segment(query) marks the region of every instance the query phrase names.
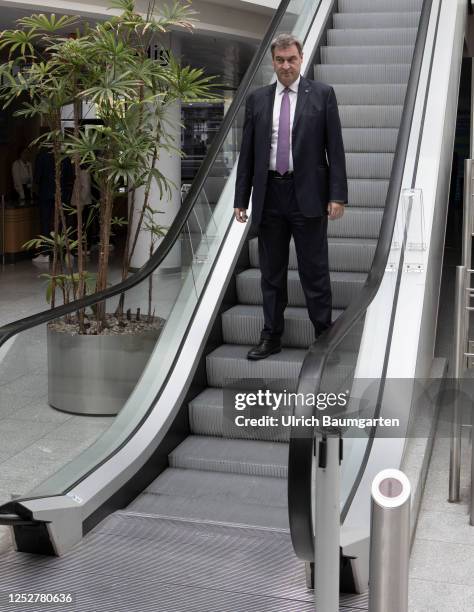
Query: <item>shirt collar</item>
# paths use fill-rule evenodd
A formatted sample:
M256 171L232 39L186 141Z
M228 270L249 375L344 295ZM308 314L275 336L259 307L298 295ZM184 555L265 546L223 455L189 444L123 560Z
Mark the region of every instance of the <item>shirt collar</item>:
M295 92L293 93L298 93L298 89L301 77L301 75L299 75L295 82L289 87L290 91ZM285 88L285 86L277 79L276 84L276 90L277 94L281 94Z

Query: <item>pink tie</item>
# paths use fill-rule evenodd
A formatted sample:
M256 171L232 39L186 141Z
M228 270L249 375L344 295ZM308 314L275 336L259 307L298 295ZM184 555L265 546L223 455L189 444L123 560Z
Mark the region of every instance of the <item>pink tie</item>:
M276 160L276 170L283 175L289 170L290 135L290 108L289 89L285 87L283 94L280 111Z

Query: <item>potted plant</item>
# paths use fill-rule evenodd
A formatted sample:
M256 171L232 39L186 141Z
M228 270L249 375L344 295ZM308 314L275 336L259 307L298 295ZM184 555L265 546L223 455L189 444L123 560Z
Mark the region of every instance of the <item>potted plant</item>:
M0 36L0 48L9 50L9 60L0 66L1 79L0 98L4 108L19 97L22 102L18 116L39 117L46 128L35 144L48 150L54 161L54 219L51 234L38 236L28 244L51 255L51 271L45 275L48 281L47 298L52 307L56 306L58 291L65 303L107 287L109 272L109 243L114 227L125 226L127 230L121 270L122 280L128 275L131 259L142 231L149 236L151 255L157 239L167 230L157 223L156 203L149 201L153 182L158 185L162 205L173 189L180 189L160 172L159 156L166 152L181 155L170 134L168 109L178 101L208 97L213 85L201 70L182 66L166 46L162 46L161 61L150 59L148 52L151 42L160 44L161 37L172 27L192 30L194 12L188 3L177 3L156 13L153 2L144 16L136 12L134 0L114 0L110 6L120 10L120 14L92 27L71 16L35 15L18 20L18 29L3 31ZM53 406L75 412L110 414L118 411L135 384L153 347L163 322L153 315L150 298L147 316L125 312L123 295L114 312L107 312L105 302L100 303L90 312L83 311L48 326L49 401ZM100 233L97 267L91 271L87 253L87 235L96 217ZM81 178L85 175L92 181L98 194L96 202L85 210L81 202ZM74 180L69 202L65 202L61 181L64 163L72 165ZM121 192L126 192L129 201L127 218L114 216L114 205ZM97 120L88 126L82 120L83 104L94 105ZM72 130L63 130L61 119L64 107L72 109ZM144 195L141 210L132 225L136 193L140 187ZM63 34L75 26L75 33Z

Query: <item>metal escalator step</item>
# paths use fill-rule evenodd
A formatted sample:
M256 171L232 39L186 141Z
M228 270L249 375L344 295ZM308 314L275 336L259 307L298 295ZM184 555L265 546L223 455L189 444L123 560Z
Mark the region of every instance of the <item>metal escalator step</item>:
M412 59L414 47L412 45L390 46L387 45L379 46L370 45L366 46L323 46L321 49L321 63L334 65L369 64L403 64L410 63Z
M190 431L195 434L218 436L222 436L224 432L223 423L223 389L208 387L188 403L188 408L190 424Z
M340 309L346 308L350 302L362 287L366 278L366 273L331 272L331 281L333 304L333 308ZM260 284L261 276L259 269L251 268L238 274L236 278L238 301L243 304L262 304L262 296ZM291 306L305 306L305 299L297 271L295 270L289 270L288 275L288 304Z
M277 442L269 442L249 440L227 439L214 437L190 435L176 449L169 454L170 467L175 468L199 470L280 478L287 478L288 450L288 444Z
M393 162L393 154L395 150L399 130L396 128L343 128L342 133L346 155L350 153L391 153Z
M190 431L194 434L209 436L222 436L233 439L261 440L282 442L289 440L290 429L283 427L240 427L230 418L224 418L224 389L208 387L192 400L188 405Z
M262 306L253 305L236 305L226 311L222 315L222 328L224 343L229 344L238 344L253 345L259 342L260 334L264 323ZM314 330L306 308L300 307L287 307L285 311L285 329L282 338L283 347L308 348L314 341ZM337 318L342 311L338 310L333 312L333 321Z
M348 200L351 207L374 207L376 208L385 206L386 198L389 184L389 180L348 179Z
M379 234L383 213L383 209L355 207L347 206L344 214L342 218L328 223L328 236L333 237L377 238Z
M339 114L342 128L398 128L400 124L403 109L403 105L339 105Z
M262 306L238 305L231 308L222 314L222 326L224 342L228 344L237 344L254 345L258 343L263 325L263 311ZM296 348L307 348L314 340L314 331L307 312L306 308L287 307L285 311L285 329L282 339L282 346ZM355 330L344 339L343 344L344 350L357 350L360 343L361 328L357 325ZM342 314L343 310L333 310L332 317L334 322Z
M358 272L367 272L370 268L376 246L376 239L360 238L329 237L328 241L329 251L329 262L330 270L335 271ZM249 243L249 254L251 267L259 268L258 238L253 238ZM290 242L289 261L289 269L297 269L297 259L293 238Z
M346 65L326 64L319 64L314 66L314 79L331 85L340 84L383 84L381 83L394 84L407 83L409 78L410 64L401 64Z
M307 352L305 349L293 348L284 348L280 353L270 356L264 360L254 362L247 360L246 356L251 345L241 345L223 344L207 355L206 360L207 381L210 386L217 387L232 387L235 381L244 381L248 378L252 381L261 380L262 387L277 391L283 390L294 391L296 387L301 365Z
M417 28L380 28L376 29L370 28L347 29L343 30L339 29L332 29L328 30L327 37L328 46L365 46L372 45L376 46L383 45L414 45L416 40Z
M346 162L347 176L351 178L365 178L388 179L390 178L394 155L393 153L371 152L346 152Z
M128 511L189 519L280 528L288 528L287 505L287 484L285 479L261 476L222 473L188 469L168 468L131 504L127 507Z
M396 3L392 0L339 0L338 5L338 9L340 13L360 13L365 11L382 12L392 12L395 10L401 13L413 11L421 11L423 0L396 0Z
M373 4L370 5L367 11L363 12L341 12L333 14L333 27L337 29L355 29L404 28L417 28L419 23L420 15L420 11L404 12L393 12L396 5L392 1L392 12L375 12Z
M350 272L368 272L371 266L377 243L377 239L363 238L358 238L332 237L328 237L329 247L329 266L331 271Z
M406 83L360 84L355 83L349 84L336 83L333 86L338 103L342 105L403 105L406 92Z
M206 364L208 384L213 387L226 387L231 388L238 380L239 388L244 385L246 379L253 383L258 382L261 389L268 389L275 392L280 391L295 392L297 388L298 378L302 363L307 353L305 349L285 348L279 353L259 361L249 361L246 356L250 346L224 344L207 355ZM330 364L325 381L327 388L332 387L333 391L345 382L353 371L356 359L354 353L348 351L340 354L338 363Z

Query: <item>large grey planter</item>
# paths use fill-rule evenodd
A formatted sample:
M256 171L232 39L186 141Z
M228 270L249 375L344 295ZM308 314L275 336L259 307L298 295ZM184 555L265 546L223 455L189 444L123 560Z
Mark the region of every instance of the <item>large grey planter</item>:
M115 415L120 411L136 384L143 371L160 333L160 329L144 331L140 334L104 335L73 335L47 327L48 376L48 402L54 408L71 413L93 415Z

